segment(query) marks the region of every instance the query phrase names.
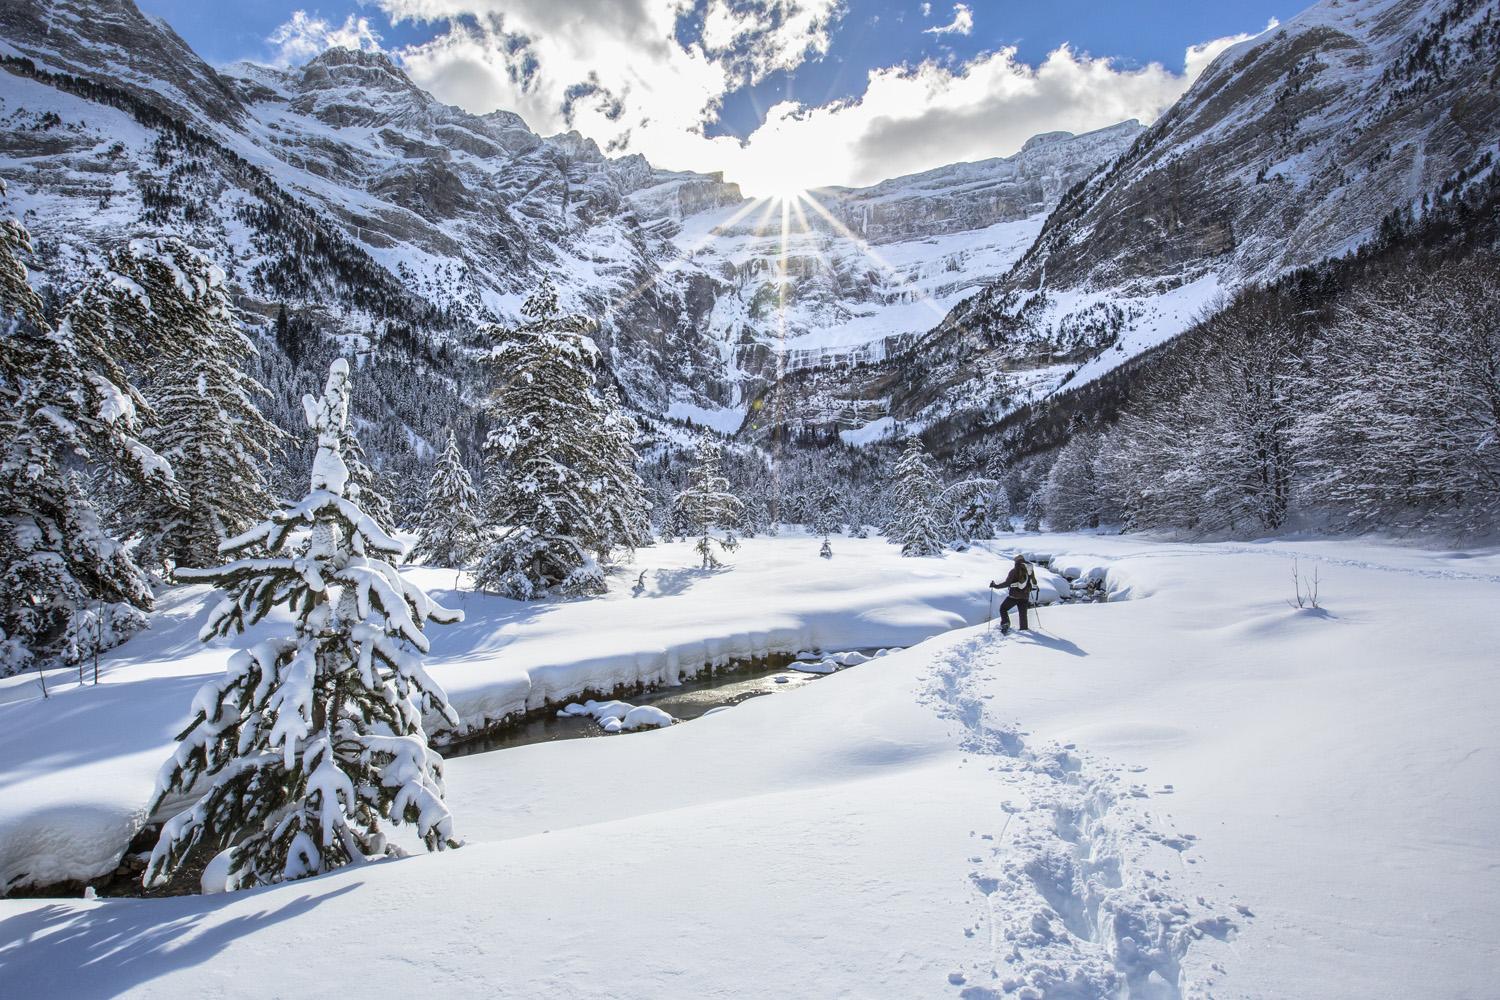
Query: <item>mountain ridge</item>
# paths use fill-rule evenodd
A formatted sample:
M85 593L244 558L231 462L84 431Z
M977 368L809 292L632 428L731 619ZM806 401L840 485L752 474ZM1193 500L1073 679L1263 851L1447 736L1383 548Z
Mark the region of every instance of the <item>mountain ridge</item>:
M611 158L577 132L541 137L508 110L478 116L433 99L383 53L332 49L297 67L207 66L169 29L123 0L0 1L6 56L124 89L171 121L128 124L76 86L59 88L15 64L0 90L0 112L11 125L0 151L13 202L37 235L42 270L61 287L133 227L176 232L224 261L246 317L263 325L285 307L338 343L379 360L387 343L429 355L410 377L444 381L460 394L475 330L514 318L526 291L544 276L557 282L565 305L599 319L599 342L626 400L643 415L691 420L754 439L802 431L862 443L921 430L937 443L1044 399L1173 337L1236 288L1359 246L1387 215L1469 164L1500 137L1496 74L1483 69L1496 47L1496 0L1325 0L1278 27L1228 48L1150 128L1129 121L1081 135L1040 133L1010 157L947 165L858 189L825 188L784 203L747 199L720 175L658 169L639 155ZM411 412L368 415L395 439L416 437L430 451L432 426Z
M958 305L890 365L925 368L924 378L890 392L889 420L909 430L932 430L942 440L1003 419L1010 410L1040 402L1061 388L1101 376L1120 363L1175 337L1237 290L1354 250L1372 239L1390 213L1409 210L1500 145L1500 6L1492 0L1324 0L1282 24L1222 52L1185 94L1119 157L1061 199L1026 252L984 289ZM876 367L855 390L903 381L903 374Z
M8 49L45 71L83 76L130 92L264 174L267 182L311 212L306 246L346 240L391 276L391 283L459 327L512 319L526 290L544 275L557 281L567 305L599 318L601 343L629 400L645 414L708 414L729 430L785 365L785 326L768 315L767 301L808 305L790 321L805 339L857 313L870 329L847 349L884 355L886 340L915 336L931 326L949 303L1023 248L1017 232L991 242L960 284L940 280L943 306L914 317L903 298L928 272L952 266L955 252L928 260L921 245L905 246L901 266L886 269L862 256L864 238L913 241L914 225L941 199L950 234L1040 217L1067 185L1124 146L1136 126L1125 124L1081 138L1079 162L1067 161L1068 137L1047 135L1013 157L947 168L965 173L970 191L927 189L902 202L901 179L883 182L872 228L868 204L845 210L844 201L867 199L859 189L824 198L864 232L844 235L827 226L796 267L767 266L780 234L739 227L752 247L733 262L713 248L700 259L678 239L683 222L755 205L719 175L660 170L638 155L610 158L577 133L540 137L511 111L475 115L432 99L384 53L334 49L292 69L240 64L215 70L127 0L110 0L93 19L78 0L57 0L43 7L5 0L0 9ZM15 180L11 196L46 249L65 242L68 254L43 254L43 269L65 286L89 256L137 225L177 232L224 261L248 315L267 323L279 306L316 312L333 334L367 344L385 335L390 313L362 307L349 290L304 274L317 263L282 250L277 211L209 156L183 156L154 136L109 120L83 98L64 101L7 81L5 110L19 125L0 152L0 169ZM845 364L849 351L798 348L792 364ZM115 76L120 51L148 53ZM88 156L106 148L108 180Z

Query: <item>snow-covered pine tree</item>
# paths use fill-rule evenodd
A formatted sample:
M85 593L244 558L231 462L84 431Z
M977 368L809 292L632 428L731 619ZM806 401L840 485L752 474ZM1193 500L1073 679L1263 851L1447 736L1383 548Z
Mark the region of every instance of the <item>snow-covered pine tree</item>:
M896 466L892 497L893 515L889 540L902 545L902 556L930 556L940 554L944 544L938 522L939 480L919 440L912 437Z
M978 540L994 539L999 529L996 524L996 512L1003 504L1003 491L996 480L980 477L960 481L947 488L941 495L939 506L947 515L950 531L954 540L966 544ZM1004 516L1008 516L1008 505L1003 505Z
M820 557L827 559L831 559L833 554L829 537L825 536L822 540L822 543L819 552Z
M1039 532L1041 528L1043 512L1043 505L1041 492L1039 488L1028 497L1024 511L1023 530L1030 532Z
M138 556L145 563L201 567L215 564L220 542L247 529L274 506L264 471L282 432L261 414L254 400L266 392L243 367L257 350L236 322L220 268L176 238L137 239L115 254L89 294L105 306L115 325L142 343L161 345L142 389L159 419L142 436L170 464L181 489L182 503L163 506L151 503L149 496L129 496L123 521L140 540Z
M500 332L489 359L495 380L487 407L494 424L486 442L487 480L494 484L487 518L499 531L476 570L477 585L517 599L531 599L553 591L567 594L602 593L606 585L601 565L614 550L649 544L649 502L635 466L634 423L620 408L611 387L598 387L599 354L588 332L594 325L584 317L560 314L555 287L547 280L521 307L525 322L515 329Z
M650 515L652 504L638 469L639 457L633 444L640 430L637 423L624 408L614 385L605 380L597 390L602 403L599 439L596 446L586 454L586 467L592 475L601 500L599 507L610 549L632 550L653 544Z
M421 517L421 529L413 548L412 557L429 564L453 568L466 567L477 554L481 545L482 531L479 520L479 499L469 474L463 463L455 433L450 428L445 446L440 456L428 490L426 506Z
M456 725L459 720L420 662L428 647L424 624L460 621L463 613L442 608L394 568L403 550L345 493L350 475L340 450L349 401L349 364L336 359L321 397L304 396L305 415L318 440L307 497L223 545L226 554L265 550L269 555L240 559L218 568L181 571L185 578L217 584L228 592L200 631L203 641L239 634L284 605L296 620L292 635L265 639L233 655L225 674L202 685L193 702L193 720L157 779L156 809L169 796L202 787L203 797L164 825L143 879L147 886L163 882L197 844L234 848L229 875L234 886L292 880L389 853L384 823L411 823L430 851L457 846L443 790L441 757L428 747L423 713L437 712Z
M809 494L807 512L809 527L814 534L823 535L839 532L842 528L839 518L842 500L839 490L833 482L825 479L815 484Z
M851 484L844 489L841 496L841 518L846 527L848 533L851 537L862 538L869 537L865 526L868 519L869 505L864 489L856 488Z
M741 524L743 533L746 537L753 538L759 533L768 531L770 521L769 508L764 497L758 493L753 495L746 502Z
M342 433L341 448L349 473L346 494L352 500L358 503L382 530L389 533L396 528L396 517L393 505L380 485L378 473L369 465L352 420L347 421Z
M674 499L674 511L699 538L694 549L702 556L702 568L707 569L721 565L713 553L713 545L717 544L726 551L732 551L737 545L732 532L743 514L743 503L729 491L728 481L721 473L722 452L717 441L705 434L697 446L695 462L690 472L688 486ZM717 539L712 535L715 528L726 531L725 539Z
M997 533L1014 531L1011 519L1013 514L1009 495L1003 483L997 481L996 489L989 495L987 510L989 522Z
M30 251L30 235L16 220L0 219L0 674L24 668L36 658L72 660L117 643L142 625L153 598L148 578L125 545L107 531L77 472L106 466L163 504L181 501L168 465L137 437L138 417L146 405L114 358L129 352L129 345L116 344L108 317L94 314L100 304L86 296L73 299L55 328L44 316L40 301L29 287L23 256Z

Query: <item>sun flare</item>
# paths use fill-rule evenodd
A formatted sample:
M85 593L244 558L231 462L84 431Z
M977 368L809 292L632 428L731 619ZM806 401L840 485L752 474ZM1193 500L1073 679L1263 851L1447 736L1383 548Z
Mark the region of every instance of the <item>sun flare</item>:
M756 196L761 199L779 203L794 203L805 197L808 188L802 184L788 181L784 183L777 183L762 187Z

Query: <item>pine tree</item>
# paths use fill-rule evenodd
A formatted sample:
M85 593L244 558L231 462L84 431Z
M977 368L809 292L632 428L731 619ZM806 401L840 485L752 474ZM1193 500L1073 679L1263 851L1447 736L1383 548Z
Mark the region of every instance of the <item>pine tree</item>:
M768 531L770 518L768 506L763 496L755 494L746 503L741 524L743 533L746 537L753 538L759 533Z
M274 506L264 472L281 432L262 415L253 400L266 392L243 368L257 350L235 321L221 270L176 238L138 239L113 256L111 271L98 280L94 295L108 301L117 318L127 315L132 336L146 343L169 345L155 361L143 391L159 419L143 436L171 465L181 490L182 502L164 507L152 504L149 497L131 497L125 522L140 541L140 558L195 568L215 564L221 541L246 529Z
M965 543L993 539L1000 529L997 525L997 517L1008 517L1008 507L999 483L995 480L981 477L961 481L947 488L940 497L939 507L947 513L950 532L955 540Z
M429 645L423 625L461 621L462 613L441 608L394 568L403 548L346 494L350 474L340 451L350 392L348 362L336 359L321 398L303 397L305 415L318 440L308 496L224 545L226 553L268 552L212 569L182 571L185 578L217 584L228 592L199 633L203 640L240 634L284 605L296 621L292 635L269 638L234 654L224 675L205 683L193 701L194 718L158 777L155 810L169 796L204 787L200 800L165 823L143 879L147 886L162 883L196 845L234 846L230 881L236 885L263 884L305 877L388 853L384 822L412 824L430 851L457 846L443 792L441 757L428 747L423 714L435 711L457 726L457 717L420 662Z
M912 437L895 469L895 481L892 491L893 517L890 527L890 540L901 545L903 556L932 556L942 553L943 543L938 523L939 481L918 439Z
M1043 512L1044 508L1040 491L1031 493L1027 501L1024 512L1023 529L1029 532L1039 532L1041 529Z
M130 356L135 345L120 339L105 304L87 294L71 300L55 328L44 316L40 301L29 287L23 257L30 249L29 234L17 221L0 219L0 471L0 674L23 668L37 658L72 660L122 640L141 625L154 599L149 580L126 546L107 530L78 473L106 467L162 505L182 502L168 464L139 439L138 428L149 409L116 358Z
M606 583L601 565L617 549L649 544L649 502L635 466L634 423L620 408L612 388L597 386L600 361L586 318L559 314L556 290L547 282L523 304L524 325L501 333L489 357L495 380L488 407L494 426L486 442L487 480L495 484L488 518L500 531L475 573L478 586L518 599L532 599L553 591L566 594L603 593Z
M426 506L420 518L421 529L413 549L412 558L443 567L466 567L479 551L482 535L478 514L479 498L461 458L456 436L450 428L444 449L440 456L428 490Z
M814 486L809 496L808 505L808 523L813 534L826 535L840 531L842 527L838 519L842 501L841 495L834 483L825 479Z
M729 491L728 481L721 473L722 452L718 442L706 435L699 442L694 465L689 475L688 486L674 499L674 511L699 539L694 548L702 556L702 568L709 569L720 565L712 550L715 543L726 551L732 551L738 546L732 533L743 513L743 503ZM713 538L715 528L726 530L725 539Z
M822 543L819 552L820 557L827 559L831 559L833 554L829 538L826 536L822 539Z
M351 418L342 430L341 449L349 473L346 491L349 498L359 504L382 530L388 533L396 528L396 517L393 505L385 493L380 487L378 474L368 463L365 451L357 435Z

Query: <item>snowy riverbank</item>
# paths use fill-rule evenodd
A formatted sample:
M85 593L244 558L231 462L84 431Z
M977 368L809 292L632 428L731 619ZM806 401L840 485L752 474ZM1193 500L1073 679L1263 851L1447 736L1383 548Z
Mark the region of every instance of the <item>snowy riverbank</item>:
M758 699L685 725L623 737L529 746L450 761L449 798L468 846L457 852L365 867L269 890L163 900L0 900L0 976L28 996L298 995L360 967L371 996L439 989L491 996L988 996L1029 987L1103 998L1128 982L1132 996L1484 996L1499 954L1488 930L1500 914L1492 849L1500 818L1493 725L1500 703L1494 660L1500 558L1346 542L1175 545L1120 538L1042 537L1023 544L1103 565L1132 601L1047 609L1040 634L1002 639L975 624L775 698ZM748 546L734 570L651 600L661 648L687 656L689 602L729 625L722 636L795 633L803 645L910 644L915 633L983 619L984 593L965 586L993 566L976 554L901 561L889 546L835 540L835 560L821 561L804 538L765 541L763 578ZM130 799L108 785L147 780L208 659L190 646L161 648L173 665L112 664L100 689L66 694L45 708L50 725L28 721L38 702L4 704L7 820L42 791L76 811L92 796L107 813ZM483 652L440 651L442 680L544 641L596 650L632 632L604 630L610 603L631 609L628 580L605 601L540 609ZM1292 608L1291 556L1321 575L1323 612ZM556 621L592 605L596 632L569 632ZM849 588L814 604L847 558Z
M729 569L702 572L688 543L668 543L644 549L612 578L610 593L599 599L528 604L454 588L466 579L449 570L415 567L405 570L444 604L465 611L465 623L431 629L430 672L444 687L467 729L474 729L588 692L607 695L618 689L664 684L733 659L810 649L903 646L986 617L987 582L1005 568L999 556L979 550L920 560L901 559L898 549L878 539L835 539L833 560L817 559L818 540L797 532L781 537L744 540ZM76 671L52 671L45 702L34 674L0 680L0 760L6 760L6 792L0 800L0 885L91 879L112 870L145 817L155 775L187 721L193 693L204 678L222 669L231 651L261 637L274 621L231 643L200 644L195 637L212 598L202 587L184 587L166 593L148 631L102 658L102 684L78 687Z

